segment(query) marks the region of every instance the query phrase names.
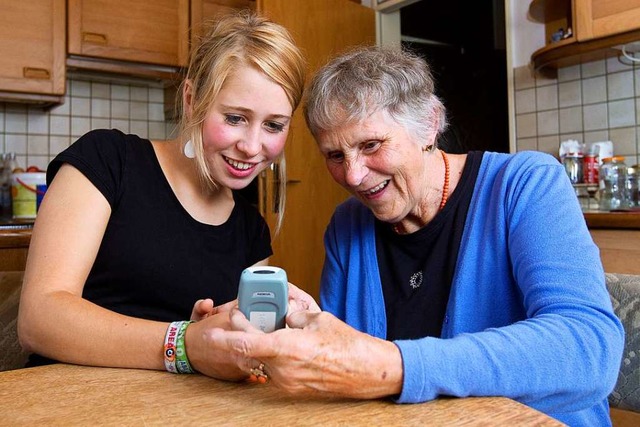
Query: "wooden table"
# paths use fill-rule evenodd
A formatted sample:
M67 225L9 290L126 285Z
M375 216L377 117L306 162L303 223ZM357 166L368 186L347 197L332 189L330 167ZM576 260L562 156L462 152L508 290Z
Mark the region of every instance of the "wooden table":
M448 398L417 405L399 405L387 400L368 401L315 399L283 396L275 386L268 384L234 383L215 380L201 375L178 375L156 371L86 367L62 364L0 372L0 425L109 425L126 426L175 425L193 426L244 425L260 426L265 425L460 425L558 426L562 424L548 416L507 398Z

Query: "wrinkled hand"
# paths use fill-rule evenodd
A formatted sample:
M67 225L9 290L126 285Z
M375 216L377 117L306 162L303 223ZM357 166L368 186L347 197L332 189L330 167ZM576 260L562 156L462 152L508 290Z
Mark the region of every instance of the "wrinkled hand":
M320 312L321 310L319 306L313 298L307 293L293 284L289 282L288 291L289 298L288 315L295 311L306 310L313 312Z
M355 330L329 313L309 310L290 302L290 306L296 305L287 317L287 323L290 327L265 334L253 327L242 313L235 308L231 313L231 326L233 330L214 329L207 332L211 345L223 352L234 354L240 367L247 373L261 363L265 364L265 371L274 384L289 394L302 395L340 396L358 398L376 398L400 393L402 383L402 363L399 350L393 343L375 338Z

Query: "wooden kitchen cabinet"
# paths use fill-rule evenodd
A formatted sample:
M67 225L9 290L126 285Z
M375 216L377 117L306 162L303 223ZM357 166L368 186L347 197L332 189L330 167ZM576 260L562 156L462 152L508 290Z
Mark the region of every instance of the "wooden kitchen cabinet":
M553 74L559 68L622 55L619 46L640 40L640 0L534 0L530 3L529 14L535 21L545 24L545 39L547 44L532 54L532 63L537 71ZM550 42L551 35L560 28L572 28L572 36L556 42Z
M240 10L256 10L256 0L191 0L191 35L192 45L206 30L206 22L229 13L234 13Z
M65 0L0 0L0 62L0 99L7 101L19 100L52 104L61 102L65 91Z
M186 66L188 58L189 30L189 0L68 0L68 55L178 67Z
M582 41L609 36L629 31L640 29L640 0L572 0L575 2L576 34L578 41Z

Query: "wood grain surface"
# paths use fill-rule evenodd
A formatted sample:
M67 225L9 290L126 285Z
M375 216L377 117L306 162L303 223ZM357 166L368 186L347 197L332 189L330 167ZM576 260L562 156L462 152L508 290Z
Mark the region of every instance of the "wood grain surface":
M364 401L360 400L332 400L283 396L273 385L223 382L199 375L178 375L156 371L87 367L60 364L12 371L0 372L0 399L2 410L0 425L96 425L141 426L174 424L191 426L224 425L417 425L442 426L446 425L467 426L487 425L532 426L557 426L563 424L541 413L507 398L444 398L423 404L399 405L387 400Z

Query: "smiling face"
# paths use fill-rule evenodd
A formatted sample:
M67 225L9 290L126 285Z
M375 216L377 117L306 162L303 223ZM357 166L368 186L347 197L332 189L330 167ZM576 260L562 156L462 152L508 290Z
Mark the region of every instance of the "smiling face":
M379 220L392 223L398 222L408 216L421 217L430 198L434 193L434 186L429 184L425 159L430 155L422 151L423 146L433 144L435 135L431 135L419 141L407 130L396 122L385 111L378 111L360 122L348 123L331 130L319 133L316 138L321 152L325 156L328 169L334 180L363 202Z
M283 151L292 114L292 107L283 88L260 71L250 66L239 66L227 78L213 104L202 126L203 151L210 174L214 182L230 189L240 189L246 187L257 175L274 161Z

